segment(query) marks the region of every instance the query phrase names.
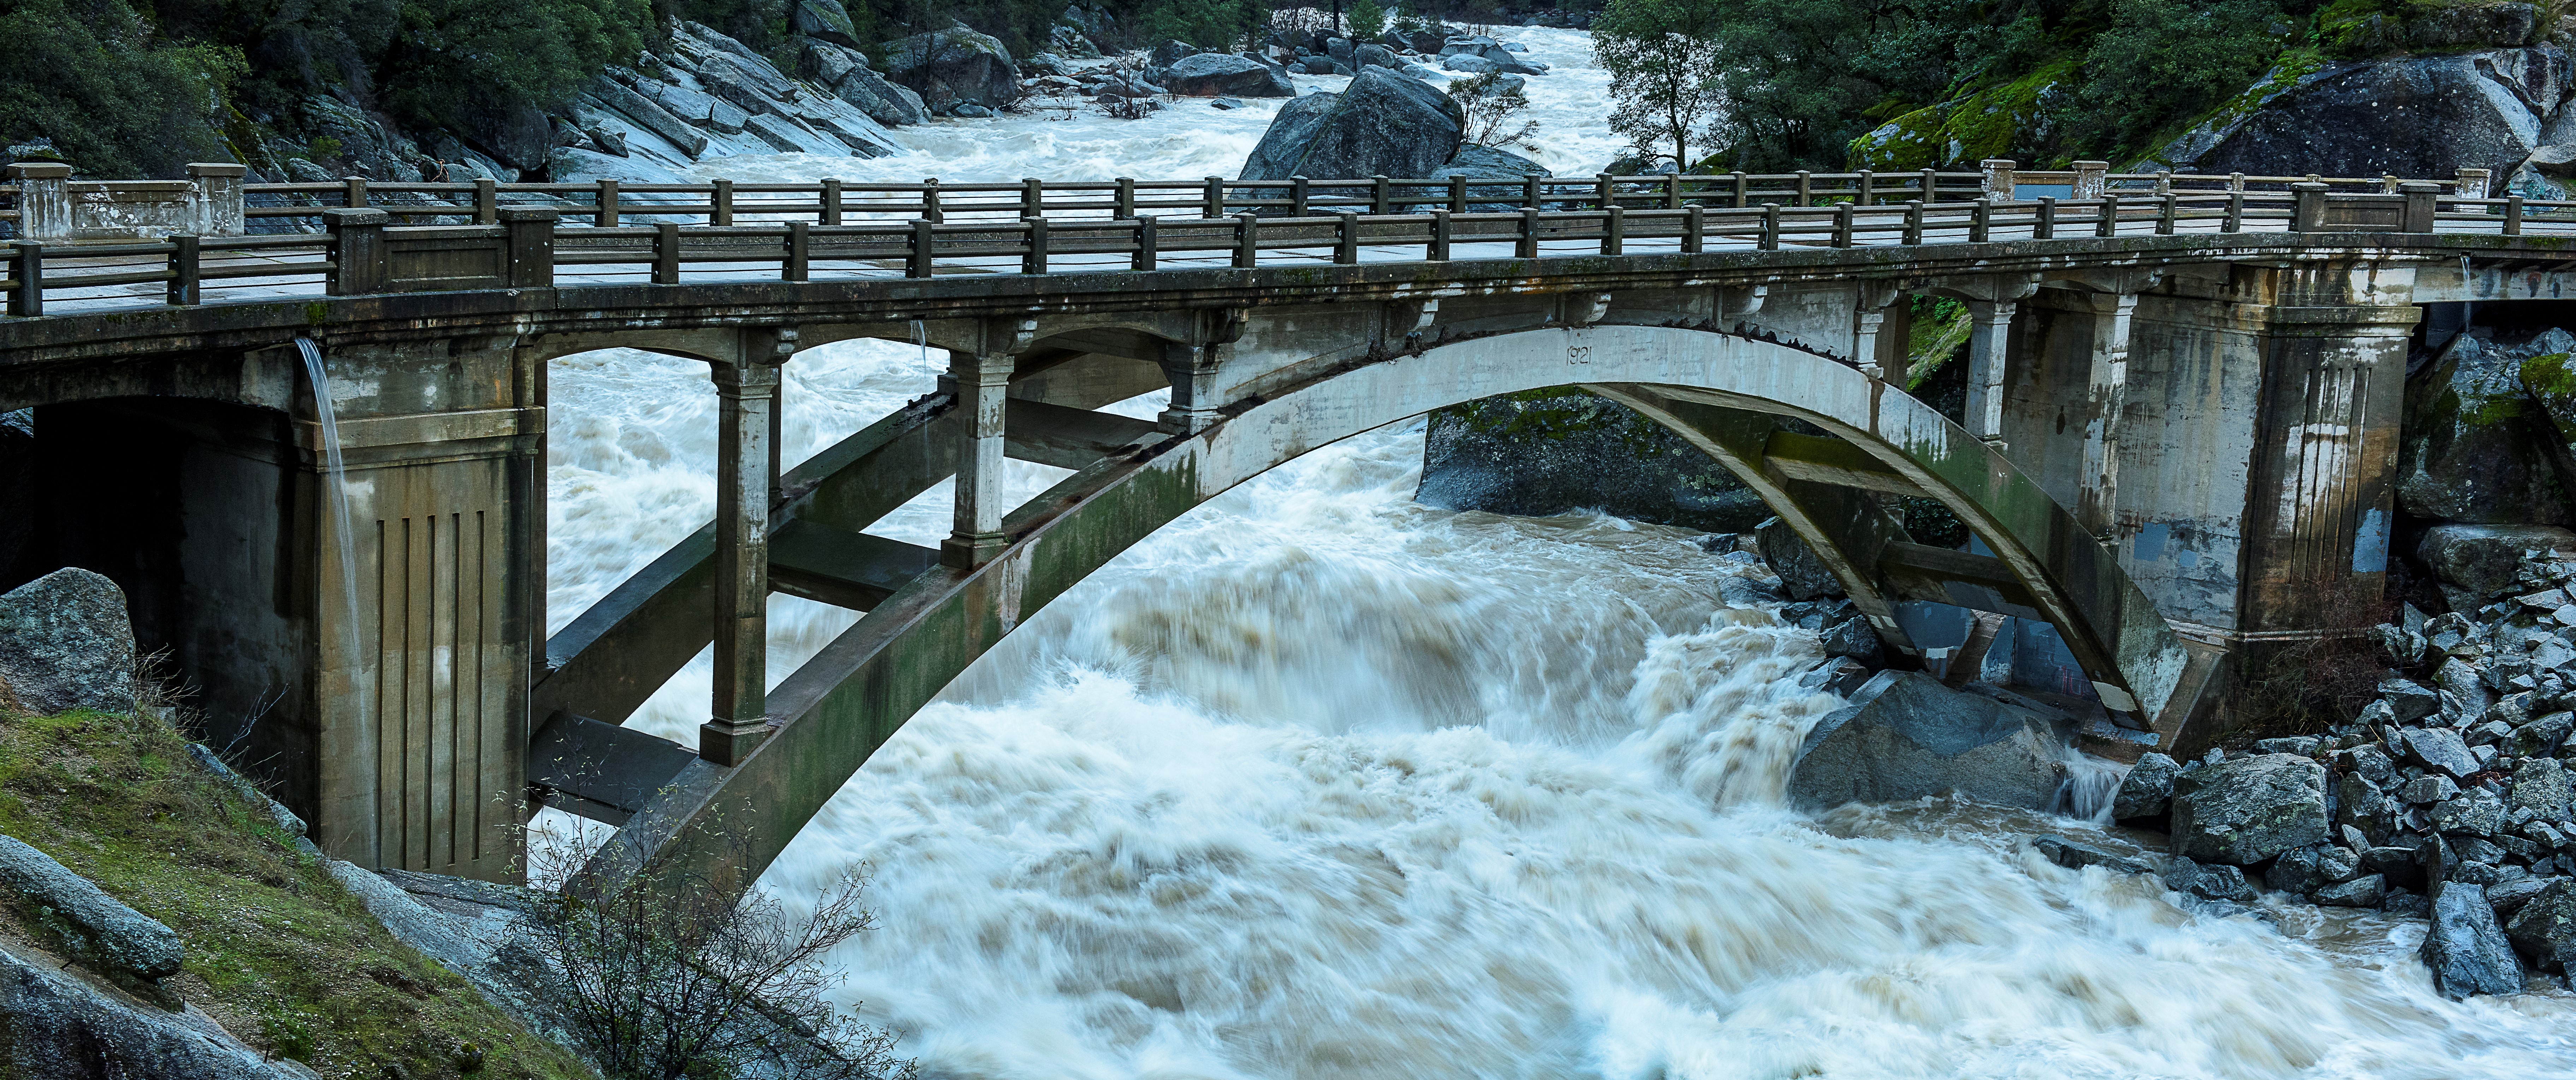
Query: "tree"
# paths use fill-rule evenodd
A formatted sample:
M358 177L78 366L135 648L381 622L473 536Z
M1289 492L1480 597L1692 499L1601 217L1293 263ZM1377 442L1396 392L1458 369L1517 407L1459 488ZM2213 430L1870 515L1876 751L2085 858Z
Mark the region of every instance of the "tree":
M1610 74L1615 102L1610 127L1656 159L1670 158L1683 171L1692 167L1691 146L1704 141L1722 103L1719 62L1723 12L1716 0L1610 0L1593 25L1595 55Z
M866 879L853 870L822 891L809 912L794 914L777 897L756 889L738 896L729 881L694 875L640 874L611 888L583 872L560 874L587 852L540 843L532 851L554 851L557 865L539 870L539 878L561 877L569 883L521 912L516 941L539 962L512 965L511 977L611 1080L672 1080L757 1075L786 1080L911 1080L914 1063L893 1056L893 1034L862 1025L822 996L839 979L823 964L830 950L872 927L872 915L858 904Z
M1374 0L1353 0L1347 13L1349 35L1354 42L1373 39L1385 29L1387 14Z
M1462 142L1499 149L1528 145L1540 127L1538 121L1521 116L1530 106L1519 77L1491 71L1451 82L1445 93L1463 109Z

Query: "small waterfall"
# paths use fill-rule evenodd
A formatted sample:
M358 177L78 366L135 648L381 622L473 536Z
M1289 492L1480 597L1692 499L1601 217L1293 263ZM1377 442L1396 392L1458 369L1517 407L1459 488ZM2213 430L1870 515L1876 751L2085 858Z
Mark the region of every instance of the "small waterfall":
M2057 797L2055 812L2106 826L2112 822L2110 815L2118 791L2128 771L2125 766L2069 748L2066 753L2068 776Z
M311 338L297 337L296 342L313 389L315 408L322 435L328 478L326 488L336 526L336 554L342 578L348 663L352 666L352 689L358 696L359 712L366 712L364 680L357 676L363 645L359 627L361 615L358 592L354 528L343 449L336 423L336 410L321 350Z
M2473 295L2471 288L2473 284L2471 258L2464 253L2460 258L2463 275L2463 295ZM2464 300L2462 304L2460 334L2466 335L2473 320L2473 302Z

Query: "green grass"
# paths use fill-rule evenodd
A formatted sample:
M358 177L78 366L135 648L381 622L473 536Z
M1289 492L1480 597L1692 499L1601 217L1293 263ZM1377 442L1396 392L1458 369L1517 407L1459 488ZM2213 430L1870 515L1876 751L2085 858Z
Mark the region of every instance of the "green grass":
M187 944L187 963L168 985L256 1048L307 1063L326 1076L379 1077L395 1064L410 1077L579 1078L595 1074L485 1000L462 979L398 942L314 859L302 855L259 806L195 765L181 736L160 720L74 712L41 718L0 714L0 831L37 847L132 907L169 925ZM26 933L25 912L4 913Z

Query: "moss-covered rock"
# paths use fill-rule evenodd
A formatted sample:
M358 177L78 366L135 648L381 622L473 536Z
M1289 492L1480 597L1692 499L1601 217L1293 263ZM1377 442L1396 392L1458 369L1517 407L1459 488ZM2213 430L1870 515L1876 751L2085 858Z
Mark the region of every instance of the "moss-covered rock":
M2571 520L2568 492L2554 449L2559 440L2543 408L2525 389L2521 372L2526 360L2567 351L2576 341L2562 331L2552 331L2531 345L2509 349L2463 335L2424 378L2409 385L2402 433L2398 500L2401 511L2419 518L2478 524L2568 524Z
M1715 461L1665 429L1617 403L1577 389L1559 388L1501 396L1437 411L1431 415L1418 501L1441 508L1536 516L1595 509L1624 518L1720 532L1747 532L1772 514L1758 498Z
M1906 113L1853 141L1848 156L1852 168L1893 171L1964 166L1989 158L2039 159L2046 156L2062 95L2072 88L2080 61L2069 55L2010 81L1988 87L1949 102Z

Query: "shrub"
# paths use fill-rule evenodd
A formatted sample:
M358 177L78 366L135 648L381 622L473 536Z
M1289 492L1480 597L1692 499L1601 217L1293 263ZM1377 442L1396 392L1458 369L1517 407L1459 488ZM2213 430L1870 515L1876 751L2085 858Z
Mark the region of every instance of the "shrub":
M2140 150L2137 144L2174 123L2203 114L2245 87L2272 64L2288 38L2290 25L2282 9L2270 0L2113 0L2113 25L2096 37L2084 56L2082 90L2075 95L2062 123L2067 144L2093 156Z
M398 33L380 65L384 100L396 113L431 124L459 126L470 110L500 110L522 105L552 110L564 106L580 84L607 64L630 61L643 46L642 28L649 25L650 9L644 0L402 0Z
M145 19L121 0L0 0L0 97L0 140L13 143L44 136L84 175L103 177L176 177L191 160L230 160L217 129L230 86L244 71L239 53L219 46L156 42Z

